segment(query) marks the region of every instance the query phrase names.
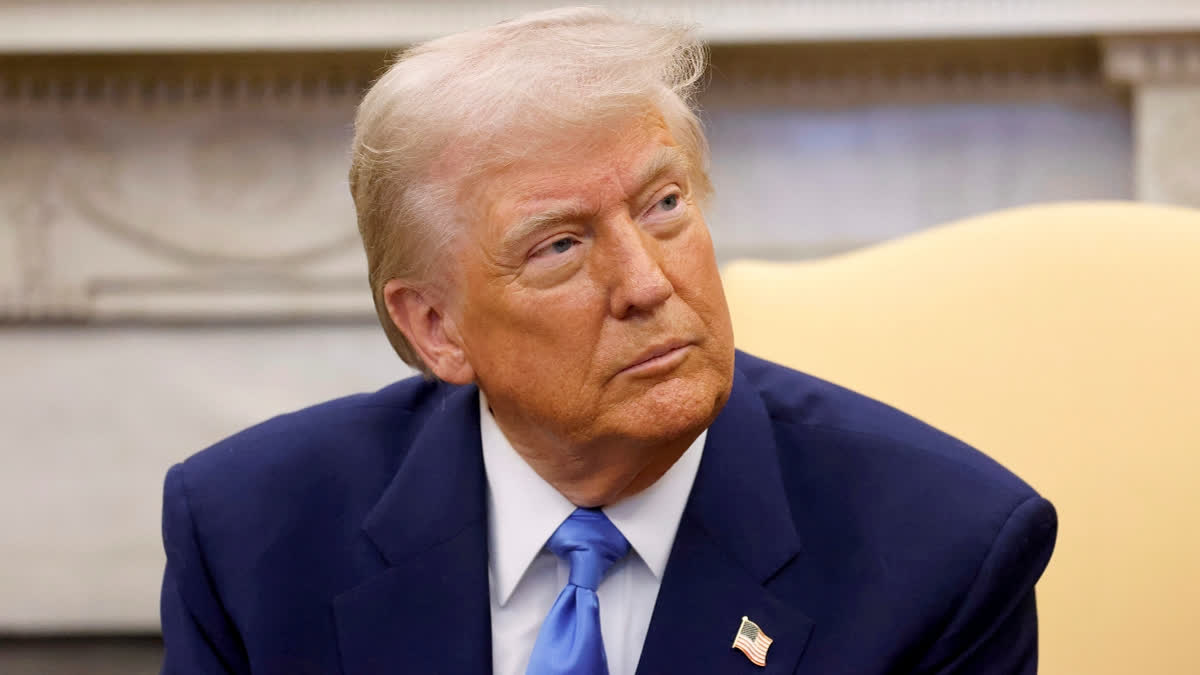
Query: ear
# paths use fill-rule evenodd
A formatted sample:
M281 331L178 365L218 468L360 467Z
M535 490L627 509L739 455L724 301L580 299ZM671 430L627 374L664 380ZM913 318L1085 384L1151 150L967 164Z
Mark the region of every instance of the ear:
M385 284L383 294L391 321L414 347L419 355L438 378L452 384L467 384L474 381L475 375L466 355L459 332L452 318L447 314L443 294L432 289L421 290L398 279L392 279Z

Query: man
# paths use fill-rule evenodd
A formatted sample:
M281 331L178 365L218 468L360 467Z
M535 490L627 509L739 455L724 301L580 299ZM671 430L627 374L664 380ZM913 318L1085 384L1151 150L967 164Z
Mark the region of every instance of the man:
M358 114L351 180L375 298L384 328L400 356L427 375L280 417L242 432L174 467L165 480L164 539L168 558L162 604L167 673L1033 673L1037 667L1034 586L1052 551L1057 522L1051 505L985 456L895 410L838 387L736 351L702 205L709 192L706 142L688 102L703 68L702 49L686 30L631 23L596 9L552 11L430 42L410 50L371 88Z

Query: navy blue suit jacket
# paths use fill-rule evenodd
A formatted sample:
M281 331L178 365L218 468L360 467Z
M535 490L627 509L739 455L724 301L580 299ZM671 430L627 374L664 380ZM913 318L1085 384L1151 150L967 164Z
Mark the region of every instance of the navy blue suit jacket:
M1056 512L1029 486L977 451L887 406L818 379L739 353L731 398L712 426L665 573L638 668L638 674L1034 673L1037 643L1034 587L1052 552L1056 531ZM363 674L490 673L491 662L485 473L480 448L477 389L409 379L374 393L343 398L271 420L229 438L172 468L166 477L163 531L167 558L162 599L166 673ZM773 641L763 669L730 647L742 616L751 617Z

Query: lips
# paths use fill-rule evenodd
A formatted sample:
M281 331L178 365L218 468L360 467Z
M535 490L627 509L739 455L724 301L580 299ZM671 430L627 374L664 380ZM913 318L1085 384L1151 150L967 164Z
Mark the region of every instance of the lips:
M690 343L684 340L671 340L650 347L637 356L628 366L622 370L627 371L632 370L655 359L666 355L678 349L688 346Z

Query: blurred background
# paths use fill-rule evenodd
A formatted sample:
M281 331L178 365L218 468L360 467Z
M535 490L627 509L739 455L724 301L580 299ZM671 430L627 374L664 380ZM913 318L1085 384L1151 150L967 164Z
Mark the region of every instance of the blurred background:
M392 353L374 319L345 178L353 108L390 53L416 41L562 3L537 2L200 0L0 2L0 673L148 673L158 671L157 595L163 560L159 535L160 484L167 467L216 440L266 417L346 393L374 389L411 373ZM716 198L708 216L720 258L804 259L849 250L960 218L1018 205L1065 200L1122 199L1200 206L1200 0L748 0L741 2L660 0L599 3L645 17L697 22L711 46L711 81L701 100L712 149Z

